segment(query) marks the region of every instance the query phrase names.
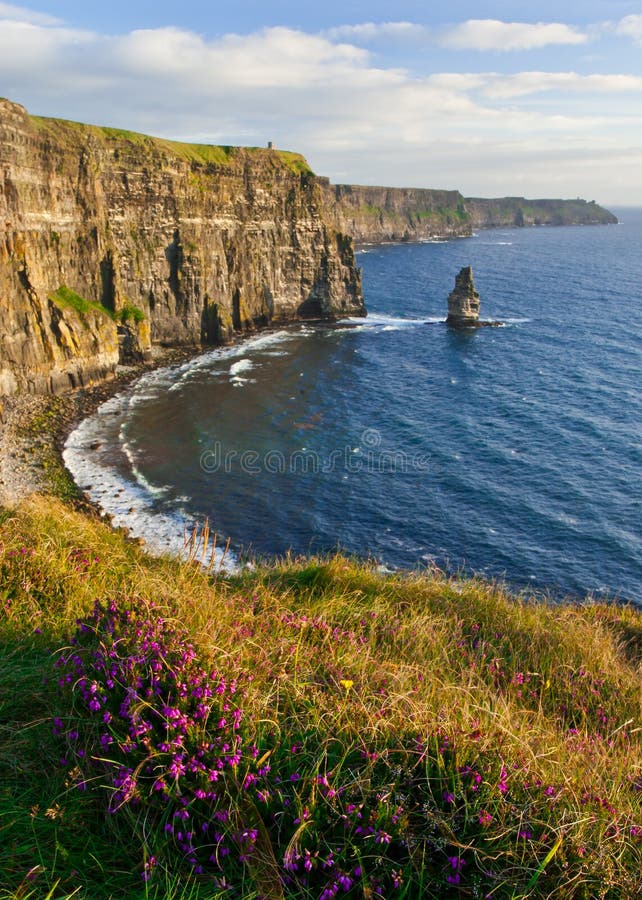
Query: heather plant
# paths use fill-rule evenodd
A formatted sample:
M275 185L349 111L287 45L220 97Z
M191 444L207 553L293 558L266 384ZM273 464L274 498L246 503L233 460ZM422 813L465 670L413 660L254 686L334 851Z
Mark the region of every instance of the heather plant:
M291 715L286 734L269 722L253 723L244 712L244 676L205 670L185 635L148 603L97 604L90 619L82 622L60 662L60 687L71 686L76 705L68 722L56 717L53 731L66 738L77 789L106 789L108 814L125 814L135 836L144 820L149 837L141 844L142 879L152 879L155 867L172 855L220 888L241 896L249 884L261 894L331 898L354 891L366 896L445 896L466 889L491 895L506 886L507 871L524 890L550 878L545 869L559 853L563 866L582 859L588 850L569 829L560 829L559 808L568 806L566 783L546 783L526 757L489 750L481 728L460 734L443 724L419 735L412 726L392 736L385 730L356 734L343 727L332 738ZM624 820L612 804L589 792L580 799L600 836L625 837L636 844L642 835L642 820ZM332 627L320 618L287 616L287 627L309 626L313 645L323 633L337 641L354 639L355 633ZM511 839L511 853L504 849L500 867L495 860L498 833ZM341 704L349 704L354 680L339 680Z

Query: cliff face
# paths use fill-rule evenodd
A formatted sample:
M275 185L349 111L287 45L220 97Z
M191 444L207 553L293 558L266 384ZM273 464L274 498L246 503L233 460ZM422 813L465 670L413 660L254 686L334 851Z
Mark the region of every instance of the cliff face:
M333 185L326 179L319 179L324 192L329 215L337 228L350 234L357 243L377 243L387 241L411 241L470 236L475 229L495 227L519 227L535 225L613 224L618 222L615 216L595 203L582 200L529 200L522 198L485 199L477 198L465 198L457 191L376 187L353 185Z
M476 228L505 227L519 227L536 225L576 225L617 224L617 217L593 201L589 202L581 199L569 200L555 200L551 199L529 200L518 196L499 199L466 198L465 205L472 225Z
M301 156L274 151L178 144L126 132L28 116L22 107L0 99L0 393L57 391L108 376L118 363L118 322L125 319L128 345L135 331L136 352L146 353L149 341L174 344L217 343L251 327L300 318L364 313L359 271L355 267L352 241L326 221L320 186Z
M351 235L357 243L375 243L383 241L411 241L471 235L472 230L463 196L457 191L405 188L393 188L352 185L333 185L326 179L319 179L324 193L328 214L338 229Z
M279 151L181 144L128 132L30 116L22 107L0 98L0 395L18 391L55 392L111 376L120 358L139 358L149 354L151 342L190 345L217 343L256 326L302 318L364 314L360 275L355 264L352 242L369 243L469 236L475 228L550 224L604 224L618 221L607 210L582 200L466 199L457 191L336 185L313 175L302 156Z

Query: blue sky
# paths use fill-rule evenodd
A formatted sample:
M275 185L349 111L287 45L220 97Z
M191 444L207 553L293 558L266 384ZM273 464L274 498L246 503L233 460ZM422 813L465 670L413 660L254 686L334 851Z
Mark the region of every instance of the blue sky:
M220 4L213 0L91 3L74 0L32 0L28 5L0 2L0 94L25 105L31 112L117 126L183 140L258 145L272 139L280 147L302 151L316 171L338 182L460 189L467 196L584 197L609 205L642 204L642 4L628 0L496 2L330 2L311 4L241 0Z

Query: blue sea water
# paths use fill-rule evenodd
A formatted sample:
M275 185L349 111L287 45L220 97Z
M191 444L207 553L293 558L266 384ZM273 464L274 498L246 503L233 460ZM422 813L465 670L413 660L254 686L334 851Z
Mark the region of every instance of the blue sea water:
M108 511L158 549L182 546L185 529L206 517L222 540L229 536L235 557L243 550L262 555L342 549L396 567L436 566L505 578L511 585L562 595L604 594L642 602L642 211L620 210L621 225L491 230L457 241L371 247L359 252L369 317L330 328L309 326L262 334L236 346L212 351L181 366L154 371L87 420L69 439L65 457L79 484ZM472 265L483 318L503 321L503 327L454 330L445 325L446 300L460 267Z

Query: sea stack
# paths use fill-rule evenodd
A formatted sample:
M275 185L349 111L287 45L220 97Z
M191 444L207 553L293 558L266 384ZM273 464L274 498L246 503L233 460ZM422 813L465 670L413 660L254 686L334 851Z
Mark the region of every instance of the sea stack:
M475 326L479 324L479 316L480 304L479 295L475 289L473 279L471 266L463 267L456 277L454 290L450 294L448 298L448 309L447 324L455 327L470 326Z

